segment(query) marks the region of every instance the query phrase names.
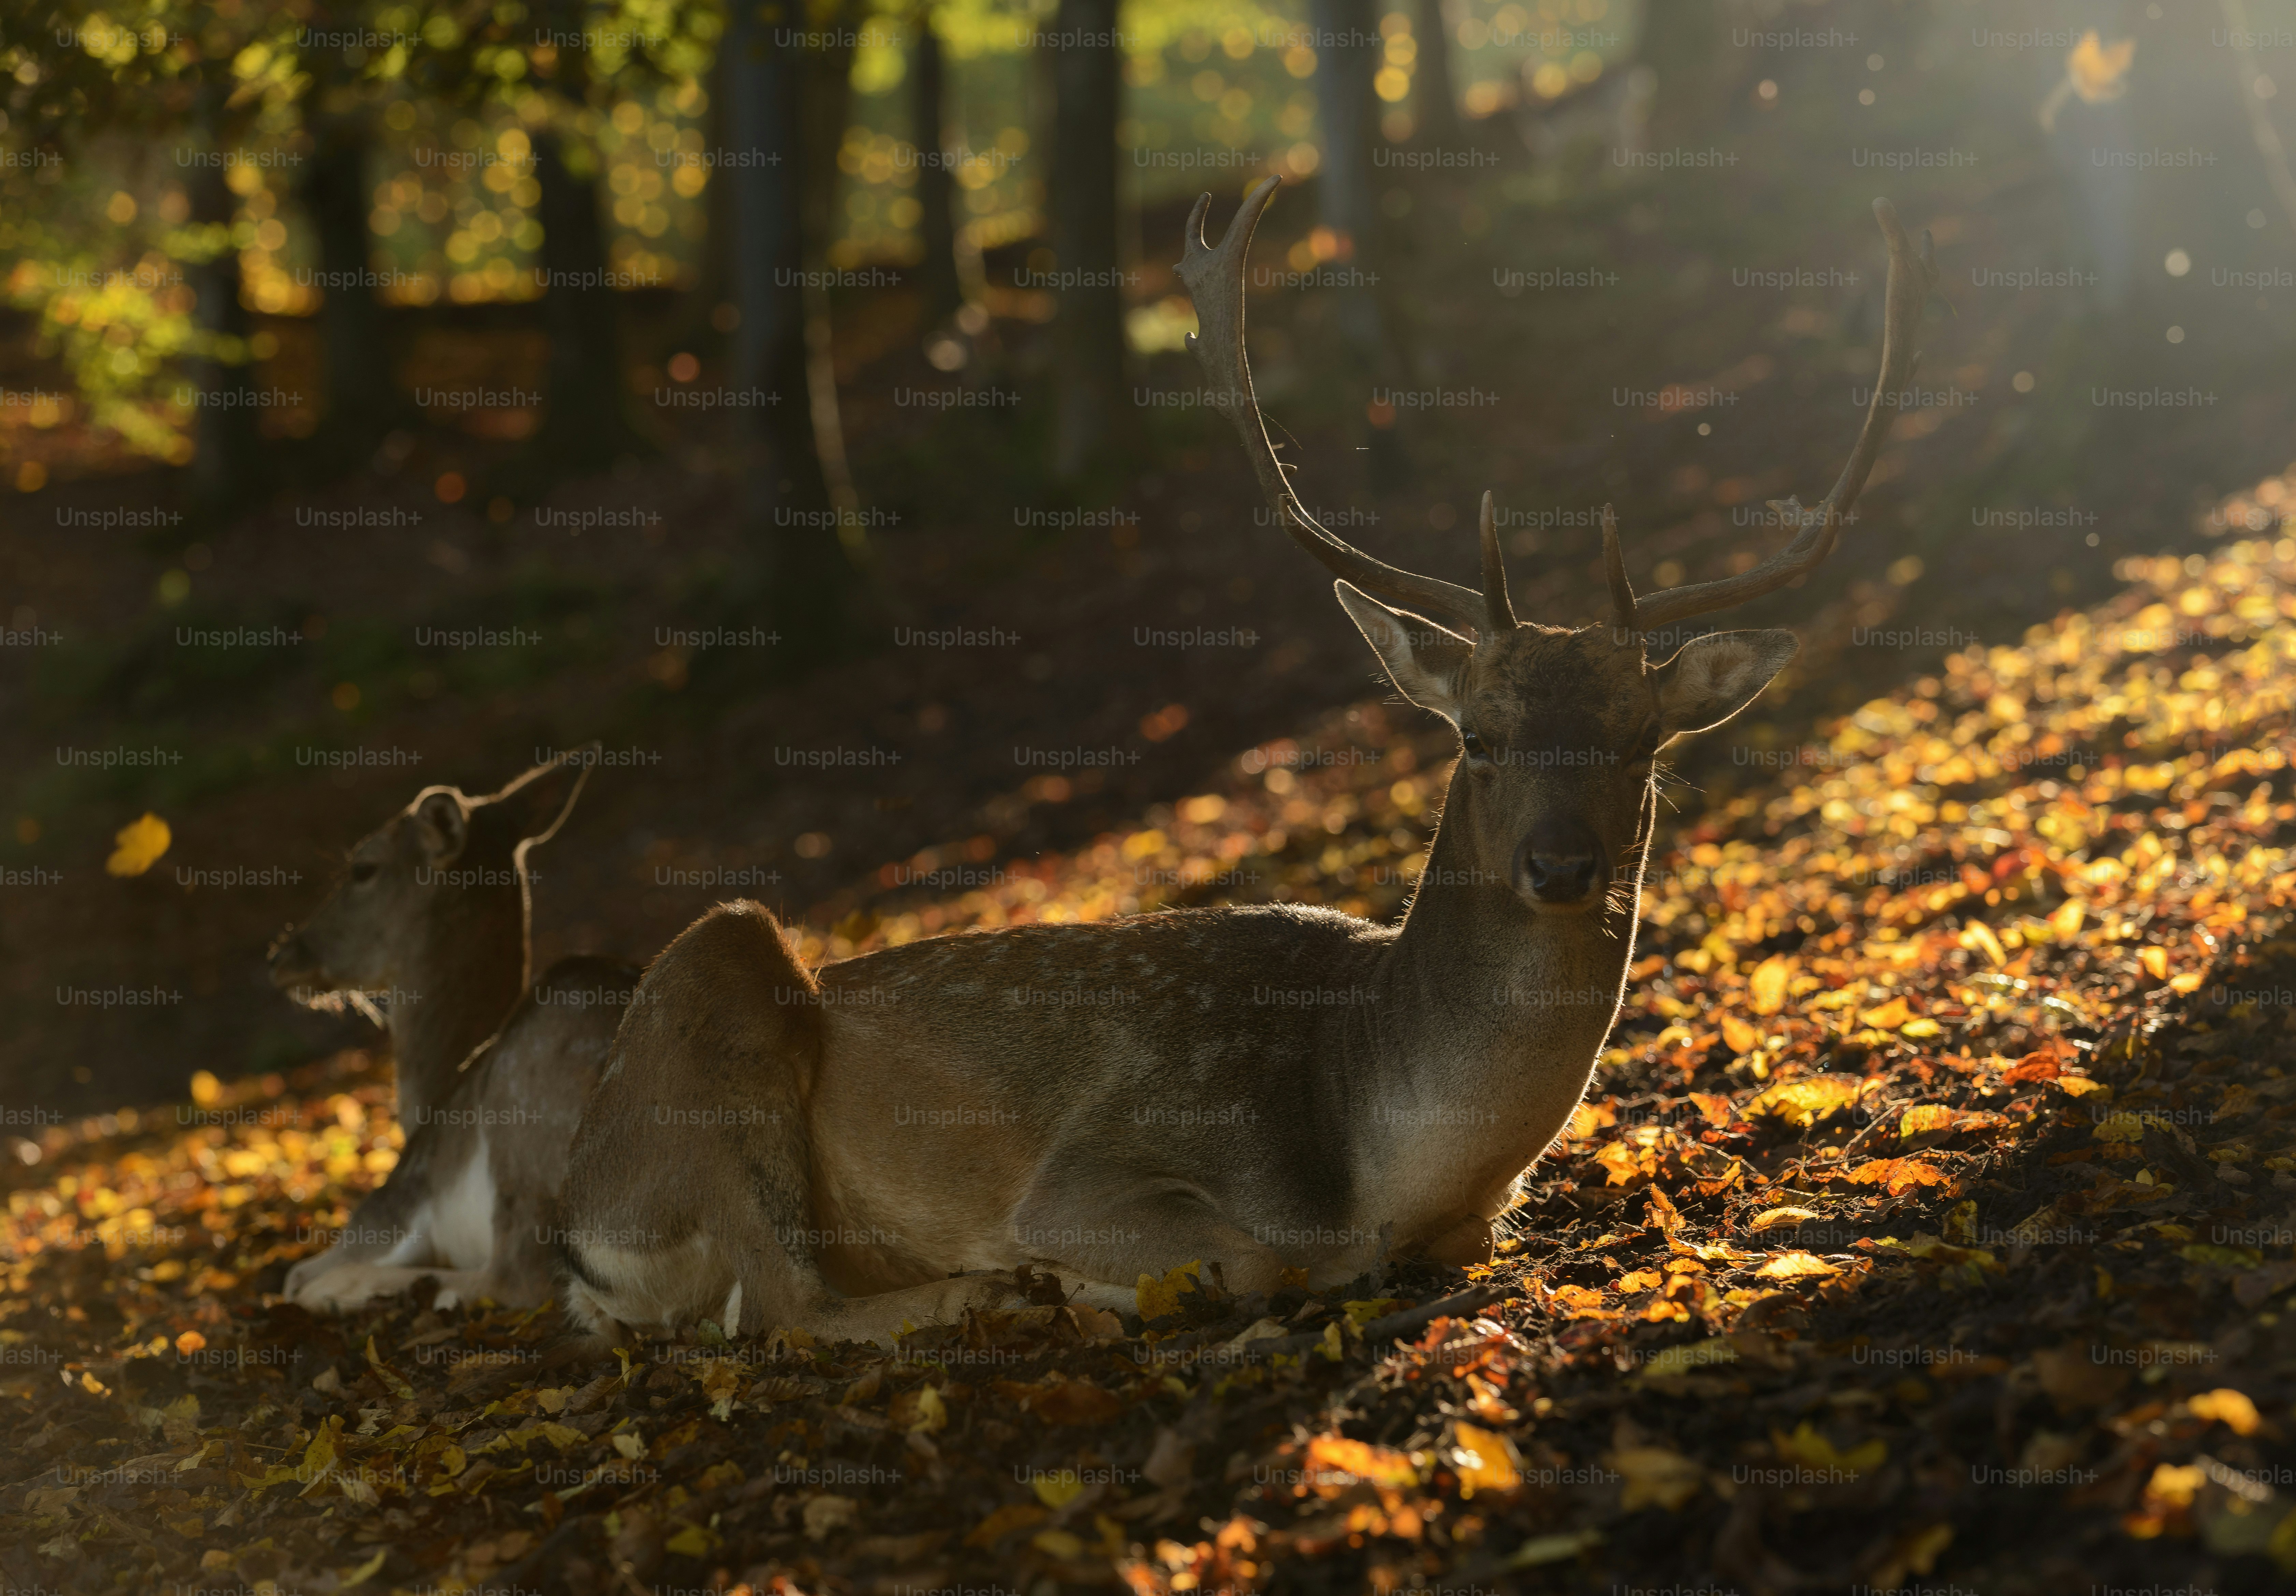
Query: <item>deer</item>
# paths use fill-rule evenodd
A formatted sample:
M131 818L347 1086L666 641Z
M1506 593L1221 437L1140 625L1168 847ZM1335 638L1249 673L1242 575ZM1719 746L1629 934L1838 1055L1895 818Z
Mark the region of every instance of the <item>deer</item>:
M1260 418L1244 348L1244 266L1251 235L1278 180L1257 185L1216 247L1202 236L1210 194L1194 206L1179 267L1201 323L1190 344L1289 535L1337 577L1334 593L1400 694L1455 728L1460 753L1421 881L1396 925L1285 903L1176 910L1095 923L1035 923L920 939L808 970L775 917L754 902L720 903L687 928L648 969L576 1134L557 1225L568 1312L594 1338L776 1330L885 1344L906 1327L1020 1304L1037 1269L1073 1282L1072 1303L1129 1311L1142 1280L1190 1265L1233 1295L1346 1284L1390 1259L1485 1264L1522 1181L1579 1104L1627 990L1644 869L1656 828L1660 751L1742 710L1798 653L1790 630L1711 632L1654 659L1653 633L1781 589L1826 559L1879 454L1936 272L1931 241L1911 242L1885 200L1874 207L1890 254L1881 372L1846 469L1816 510L1775 503L1797 533L1787 548L1735 577L1638 595L1627 576L1613 515L1603 526L1611 620L1572 628L1516 620L1488 494L1483 498L1479 588L1390 568L1341 540L1300 506Z
M306 924L283 933L268 954L274 985L307 1000L325 995L387 994L398 1118L408 1131L401 1158L384 1183L362 1199L336 1242L289 1271L283 1294L310 1311L344 1313L434 1275L440 1287L433 1304L541 1305L555 1291L556 1261L544 1226L581 1112L638 978L636 970L602 956L571 955L531 979L529 853L561 830L586 782L590 763L578 749L533 768L494 794L472 798L450 786L432 785L350 850L347 873Z

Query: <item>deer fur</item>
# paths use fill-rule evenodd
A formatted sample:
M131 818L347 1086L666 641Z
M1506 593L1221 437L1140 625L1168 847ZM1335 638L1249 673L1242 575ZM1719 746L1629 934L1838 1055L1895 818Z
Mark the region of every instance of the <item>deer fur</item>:
M531 986L528 852L556 832L578 797L588 770L578 752L537 767L494 795L471 798L452 787L434 786L351 850L347 875L307 924L283 936L269 956L275 984L304 992L387 992L405 1150L389 1179L359 1204L338 1241L289 1272L284 1295L309 1309L343 1311L436 1275L444 1301L538 1304L553 1295L555 1256L545 1230L572 1135L638 975L635 969L586 955L561 960Z

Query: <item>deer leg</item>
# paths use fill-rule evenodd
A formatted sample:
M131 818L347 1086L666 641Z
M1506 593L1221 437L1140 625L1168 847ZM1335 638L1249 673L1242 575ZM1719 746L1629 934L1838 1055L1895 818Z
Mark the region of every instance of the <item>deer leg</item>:
M467 1305L492 1295L487 1271L445 1269L415 1265L404 1266L362 1262L343 1265L309 1281L292 1297L299 1305L312 1311L341 1313L354 1310L377 1298L404 1291L426 1276L437 1279L440 1288L435 1306Z
M684 932L645 973L582 1116L551 1235L565 1275L565 1302L577 1321L603 1334L733 1318L728 1332L796 1323L827 1289L796 1240L814 1229L803 1093L818 1058L821 1031L813 981L783 945L772 917L752 904L722 905Z
M1105 1173L1093 1173L1088 1192L1065 1182L1040 1187L1024 1199L1013 1220L1027 1256L1061 1276L1110 1289L1103 1296L1130 1292L1144 1273L1160 1280L1172 1269L1192 1263L1219 1265L1227 1289L1239 1294L1277 1289L1288 1263L1275 1249L1258 1240L1198 1191L1160 1183L1135 1191L1111 1188Z
M299 1302L321 1278L348 1268L367 1265L422 1264L430 1260L430 1177L440 1137L436 1123L417 1127L398 1164L384 1184L368 1194L358 1205L335 1242L321 1253L301 1260L290 1270L282 1294Z

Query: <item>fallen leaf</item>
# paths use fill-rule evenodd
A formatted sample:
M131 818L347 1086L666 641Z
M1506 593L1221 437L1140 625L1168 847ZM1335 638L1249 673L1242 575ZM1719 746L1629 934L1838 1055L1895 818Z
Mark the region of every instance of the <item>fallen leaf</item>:
M173 837L168 824L154 814L148 813L118 831L115 836L115 848L104 863L107 873L118 879L142 876L167 852Z
M1778 1279L1821 1278L1840 1275L1840 1269L1811 1253L1800 1250L1791 1250L1775 1256L1755 1273L1761 1277Z
M1748 1224L1749 1232L1756 1233L1780 1226L1820 1219L1821 1215L1816 1211L1799 1207L1782 1207L1763 1211L1753 1217Z
M2235 1434L2243 1436L2254 1435L2261 1426L2261 1420L2254 1403L2244 1394L2228 1387L2197 1394L2187 1400L2193 1414L2204 1420L2222 1423Z
M1920 1159L1907 1158L1874 1159L1848 1171L1842 1177L1854 1184L1882 1184L1890 1196L1902 1196L1920 1186L1948 1184L1950 1179L1945 1171Z
M1863 1082L1857 1077L1840 1075L1817 1075L1778 1082L1757 1095L1745 1106L1747 1117L1764 1115L1779 1118L1796 1127L1806 1127L1825 1115L1854 1105L1861 1097Z
M1612 1452L1607 1460L1612 1470L1623 1477L1620 1510L1628 1513L1653 1503L1674 1512L1702 1487L1704 1473L1693 1460L1663 1446L1634 1446Z
M1520 1459L1513 1445L1505 1436L1459 1421L1454 1421L1455 1449L1453 1459L1463 1497L1472 1497L1478 1490L1504 1491L1515 1489L1521 1485Z

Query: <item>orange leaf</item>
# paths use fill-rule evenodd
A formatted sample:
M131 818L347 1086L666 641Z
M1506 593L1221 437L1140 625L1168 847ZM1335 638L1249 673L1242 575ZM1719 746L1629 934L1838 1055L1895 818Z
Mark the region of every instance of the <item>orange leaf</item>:
M1644 1163L1635 1150L1621 1142L1615 1141L1604 1144L1595 1154L1595 1160L1610 1172L1606 1185L1626 1184L1645 1172Z
M1721 1019L1721 1028L1726 1043L1734 1052L1742 1054L1752 1052L1761 1044L1762 1035L1753 1025L1734 1014L1725 1014Z
M1901 1196L1921 1185L1948 1184L1949 1178L1942 1169L1915 1158L1881 1158L1869 1161L1846 1173L1844 1178L1854 1183L1884 1184L1890 1196Z
M2138 962L2146 973L2155 981L2166 981L2168 975L2168 962L2167 949L2155 945L2144 946L2138 953Z
M1720 1093L1693 1092L1688 1094L1689 1099L1710 1125L1726 1128L1732 1119L1733 1103L1729 1096Z
M1863 1023L1877 1028L1893 1030L1904 1025L1911 1016L1910 1006L1903 996L1898 996L1873 1010L1865 1012L1861 1017Z

